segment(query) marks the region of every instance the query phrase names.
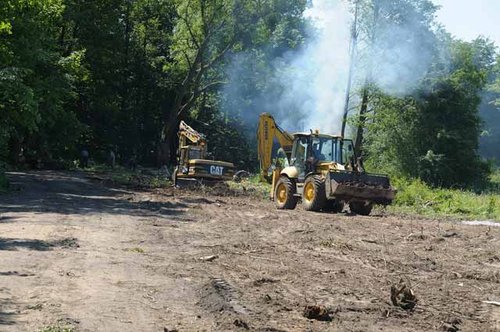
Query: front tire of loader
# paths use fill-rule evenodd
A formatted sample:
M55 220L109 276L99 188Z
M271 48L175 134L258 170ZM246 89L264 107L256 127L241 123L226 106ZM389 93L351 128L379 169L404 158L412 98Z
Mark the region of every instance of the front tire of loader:
M305 210L310 211L319 211L325 207L327 200L326 198L325 183L321 176L317 175L312 175L307 178L304 183L304 187L302 199L303 206Z
M350 202L349 205L351 212L357 214L365 216L367 216L371 213L373 206L371 203L357 202Z
M291 210L296 208L297 202L297 197L295 197L296 191L296 186L294 182L290 179L288 177L282 176L278 181L276 185L274 195L277 209L289 209Z

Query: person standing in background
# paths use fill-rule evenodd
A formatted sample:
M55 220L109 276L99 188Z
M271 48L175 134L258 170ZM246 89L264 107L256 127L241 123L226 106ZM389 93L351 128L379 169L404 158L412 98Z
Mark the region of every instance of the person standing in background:
M113 150L114 149L110 149L108 157L108 162L110 167L114 169L115 167L116 160L116 156Z
M87 149L83 148L80 155L80 167L83 168L87 168L88 166L89 157L89 153Z

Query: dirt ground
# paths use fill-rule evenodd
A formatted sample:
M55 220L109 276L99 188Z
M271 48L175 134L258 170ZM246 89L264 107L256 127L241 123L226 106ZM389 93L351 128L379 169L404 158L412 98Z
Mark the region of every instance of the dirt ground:
M85 178L80 173L47 172L9 173L14 191L0 197L0 331L38 331L49 326L67 326L79 331L401 331L500 331L500 307L483 301L500 301L500 227L466 225L451 221L418 219L375 212L374 216L364 217L347 214L311 213L299 209L292 211L277 211L270 202L247 195L224 195L224 189L209 194L174 190L151 192L111 188ZM416 296L409 303L391 302L391 288L400 289L404 283ZM304 317L305 306L320 306L325 313L323 321Z

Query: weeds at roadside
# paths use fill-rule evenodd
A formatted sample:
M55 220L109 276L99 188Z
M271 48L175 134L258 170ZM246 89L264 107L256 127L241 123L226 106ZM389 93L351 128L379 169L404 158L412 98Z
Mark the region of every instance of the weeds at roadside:
M396 178L391 180L393 184L398 190L394 204L388 207L388 210L394 212L412 213L426 216L446 216L461 219L488 219L500 221L500 192L496 191L494 182L487 192L479 194L469 191L454 189L431 188L419 180L411 180Z
M230 181L228 184L230 189L235 190L241 191L248 194L253 194L258 197L263 198L268 198L271 190L271 185L260 181L260 176L257 174L241 180L240 182Z
M74 327L70 326L52 325L48 326L47 326L40 329L39 332L76 332L76 330Z
M125 251L139 253L144 254L145 252L145 250L139 247L132 247L134 248L128 248L123 250Z
M328 239L324 239L319 242L320 246L327 248L334 248L342 252L346 252L354 250L354 246L350 243L349 244L349 240L346 241L342 239L336 238L338 239L332 238L326 238Z
M38 332L76 332L76 329L73 324L72 324L64 319L60 319L56 324L50 325L45 326L38 330Z

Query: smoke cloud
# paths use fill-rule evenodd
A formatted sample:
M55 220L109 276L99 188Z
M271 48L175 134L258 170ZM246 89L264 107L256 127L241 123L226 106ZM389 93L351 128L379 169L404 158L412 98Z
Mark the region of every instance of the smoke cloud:
M286 52L275 58L266 65L257 61L256 54L238 54L233 56L228 72L231 84L226 87L224 94L226 111L231 114L241 116L248 124L256 124L259 113L270 112L282 127L290 131L307 131L311 129L318 129L322 132L340 135L350 61L349 52L353 14L347 0L312 0L310 7L302 14L307 23L305 43L295 50ZM376 32L378 37L369 52L362 53L367 44L367 39L361 40L358 46L360 51L357 55L352 94L364 84L367 77L387 93L397 95L403 95L409 93L426 73L432 58L432 52L428 46L431 36L421 30L421 17L410 16L403 22L377 25ZM352 98L351 113L356 114L356 98Z
M284 69L276 68L279 75L279 82L284 88L283 93L277 101L279 111L283 118L285 127L300 130L319 129L323 132L334 133L340 133L343 111L344 99L349 67L350 16L346 3L339 1L313 0L310 8L305 11L304 16L312 23L308 32L311 36L303 49L295 54L289 54L288 66ZM293 110L300 113L303 117L298 121L287 121L286 110Z

